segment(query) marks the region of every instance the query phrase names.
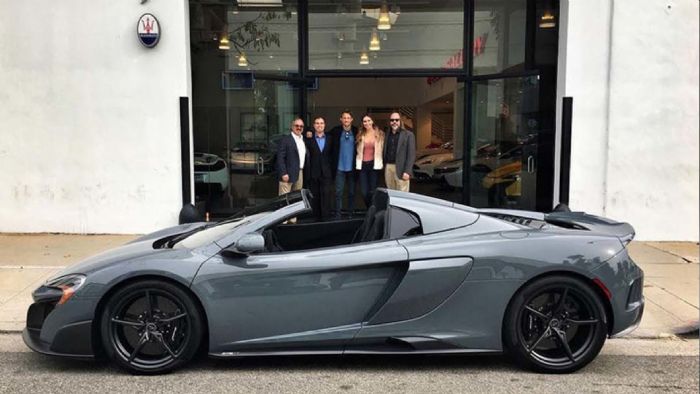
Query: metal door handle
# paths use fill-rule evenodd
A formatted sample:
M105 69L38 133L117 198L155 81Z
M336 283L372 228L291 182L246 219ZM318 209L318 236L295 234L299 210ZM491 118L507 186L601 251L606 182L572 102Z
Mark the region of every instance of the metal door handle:
M257 174L259 175L263 175L264 173L264 161L262 156L258 156L257 162L258 160L257 167Z
M527 163L527 172L530 173L534 173L536 169L535 164L535 158L532 156L528 156Z

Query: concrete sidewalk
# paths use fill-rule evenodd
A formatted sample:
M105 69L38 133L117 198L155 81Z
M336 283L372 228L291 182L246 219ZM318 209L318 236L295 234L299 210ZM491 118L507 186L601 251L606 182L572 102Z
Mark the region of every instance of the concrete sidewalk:
M0 234L0 332L10 332L21 331L25 325L26 311L32 301L30 293L47 278L64 268L96 253L125 243L137 236L104 235ZM660 242L633 242L630 246L630 253L635 262L640 265L645 272L644 294L647 302L643 319L639 328L628 336L636 338L662 338L698 330L700 274L698 260L698 243Z

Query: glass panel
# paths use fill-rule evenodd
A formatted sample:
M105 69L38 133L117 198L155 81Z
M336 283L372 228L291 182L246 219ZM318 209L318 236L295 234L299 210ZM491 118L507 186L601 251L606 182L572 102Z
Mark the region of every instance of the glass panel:
M471 165L470 177L471 189L471 205L478 207L502 207L535 210L536 197L538 137L542 122L538 99L539 95L539 77L525 77L523 78L497 79L475 82L473 88Z
M286 82L255 80L249 89L223 91L223 95L210 92L211 96L221 98L221 103L208 102L195 95L193 127L195 158L195 188L196 200L203 205L205 211L217 216L225 216L239 209L277 196L278 186L275 164L277 144L280 138L290 130L289 125L299 110L298 91ZM221 162L216 169L203 164L205 160ZM206 152L215 156L201 155ZM226 168L218 168L224 163Z
M506 71L519 71L524 69L526 32L526 0L475 0L474 25L474 50L473 71L474 75L494 74Z
M235 1L224 3L216 3L201 1L191 1L190 7L192 57L196 57L202 52L210 52L212 56L225 59L223 72L232 73L254 71L267 73L282 74L298 71L298 48L297 1L280 0L278 1L268 1L266 6L262 6L262 2ZM224 74L222 78L222 84L224 79L230 77Z
M463 68L462 54L464 30L463 21L464 2L456 0L430 0L418 2L412 0L380 1L367 1L345 0L339 1L309 0L309 66L311 70L326 70L333 69L356 70L399 68Z
M414 133L416 140L416 154L419 159L413 168L414 176L410 184L410 191L462 203L462 190L455 185L450 185L443 179L442 166L446 166L446 172L459 169L459 180L461 188L461 167L463 139L463 106L464 84L456 82L456 78L319 78L318 89L310 89L308 93L309 117L322 116L326 118L327 130L340 124L340 112L349 109L353 115L353 125L360 128L364 114L370 114L373 121L384 134L388 132L390 114L396 110L400 113L403 126ZM364 207L358 174L358 188L355 194L355 207ZM377 186L384 187L384 170L377 172L378 181Z

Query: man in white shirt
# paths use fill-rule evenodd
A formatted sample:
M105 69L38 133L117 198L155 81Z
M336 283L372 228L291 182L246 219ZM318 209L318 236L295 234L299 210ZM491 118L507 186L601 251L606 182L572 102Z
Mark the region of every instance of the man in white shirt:
M308 155L302 134L304 126L304 121L300 118L295 118L291 124L291 133L280 140L277 155L277 171L279 184L278 193L280 195L288 193L292 191L301 190L303 186L303 170L308 159Z

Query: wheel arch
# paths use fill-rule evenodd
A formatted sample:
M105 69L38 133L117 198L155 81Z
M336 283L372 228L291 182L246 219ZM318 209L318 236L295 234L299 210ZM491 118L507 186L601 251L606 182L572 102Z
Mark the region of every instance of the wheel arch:
M200 347L200 351L208 348L209 334L209 325L207 313L200 299L194 291L189 287L177 280L170 277L153 274L143 274L126 278L112 285L103 295L98 302L94 312L93 323L91 329L92 343L94 354L101 357L105 355L102 346L100 324L100 320L106 304L110 297L118 290L133 283L149 280L156 280L166 282L178 287L191 297L197 306L203 320L203 330Z
M604 307L607 323L608 336L611 334L614 326L614 316L611 302L606 296L603 290L594 281L594 279L578 272L565 270L553 270L541 273L523 282L513 294L506 307L505 312L502 318L501 327L501 331L502 335L505 335L505 324L507 315L516 297L526 286L535 281L550 276L566 276L580 280L589 286L599 298Z

